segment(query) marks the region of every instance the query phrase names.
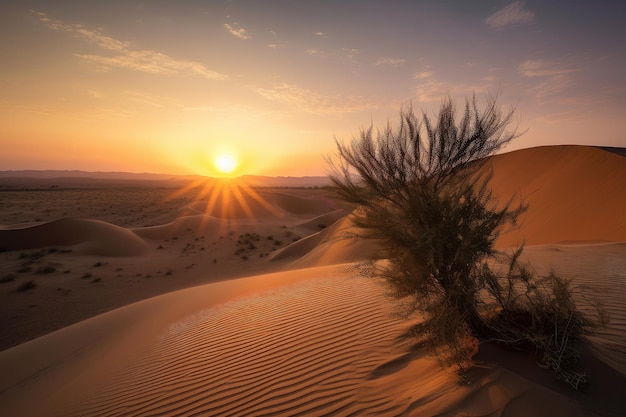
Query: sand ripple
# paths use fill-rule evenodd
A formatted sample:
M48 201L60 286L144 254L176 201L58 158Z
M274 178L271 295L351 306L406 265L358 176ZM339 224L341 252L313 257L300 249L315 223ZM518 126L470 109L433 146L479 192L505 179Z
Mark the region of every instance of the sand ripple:
M380 300L380 288L373 281L356 278L321 279L291 291L279 290L268 296L250 298L206 310L170 326L155 343L95 396L84 400L71 414L92 416L187 415L272 415L323 414L348 415L364 411L383 410L387 413L402 407L382 395L360 399L358 393L360 385L367 377L389 354L398 326L390 317L390 311Z

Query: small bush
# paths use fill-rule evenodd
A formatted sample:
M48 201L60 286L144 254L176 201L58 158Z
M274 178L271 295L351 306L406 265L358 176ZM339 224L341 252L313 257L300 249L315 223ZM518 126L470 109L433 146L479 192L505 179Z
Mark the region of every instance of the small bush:
M0 283L5 283L14 281L17 277L16 275L12 274L6 274L0 278Z
M34 281L30 280L24 282L18 286L16 291L21 292L28 291L34 289L37 285Z
M48 274L53 273L56 271L56 267L54 265L48 264L49 265L41 266L42 267L38 268L37 273L40 274Z

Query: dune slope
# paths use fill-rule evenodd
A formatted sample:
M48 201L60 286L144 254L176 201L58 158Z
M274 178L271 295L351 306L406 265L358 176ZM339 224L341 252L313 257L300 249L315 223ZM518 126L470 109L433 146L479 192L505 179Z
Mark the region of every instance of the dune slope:
M48 416L53 415L126 416L151 415L373 415L458 415L460 410L475 415L535 415L539 416L582 415L573 400L489 362L472 373L470 386L458 386L455 375L441 370L437 361L421 350L411 352L394 341L404 325L390 314L393 310L376 280L353 276L342 266L292 271L207 285L154 298L94 318L0 353L0 366L7 371L0 378L0 407L10 415Z
M77 252L85 254L107 256L135 256L146 252L147 246L143 240L127 229L101 221L88 219L67 218L38 225L16 229L0 229L0 250L17 250L37 248L52 246L74 246Z
M626 182L626 158L597 148L582 146L549 146L521 150L495 156L491 159L493 177L490 183L496 195L504 202L515 194L523 199L529 206L528 212L521 217L522 227L502 235L497 242L499 247L515 246L524 242L528 245L582 241L608 241L617 242L626 241L626 195L624 189Z

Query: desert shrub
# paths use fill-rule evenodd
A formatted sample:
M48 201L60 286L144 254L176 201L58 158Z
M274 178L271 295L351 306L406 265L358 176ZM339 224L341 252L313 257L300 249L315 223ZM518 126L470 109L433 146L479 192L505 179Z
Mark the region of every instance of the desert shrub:
M17 277L16 275L10 273L3 275L0 279L0 283L5 283L14 281Z
M480 108L475 97L468 100L460 117L451 98L445 98L435 120L423 112L420 117L411 110L401 112L399 128L394 129L389 125L375 135L371 126L347 144L336 140L337 156L328 160L330 168L329 176L335 191L342 200L359 205L352 218L361 236L378 240L388 261L370 265L372 275L385 279L389 296L397 300L403 315L408 318L418 314L421 319L408 328L403 338L417 339L431 348L444 365L454 364L461 375L471 364L480 340L497 340L513 346L532 345L548 355L542 362L559 374L559 364L554 364L552 351L561 349L569 353L591 322L576 309L568 282L553 274L545 278L537 277L518 263L522 248L509 255L497 251L493 245L505 227L514 227L526 207L520 200L496 201L488 185L491 175L487 159L518 135L515 129L508 131L515 109L502 113L496 103L496 98L488 98L486 107ZM496 262L507 267L500 271L492 267ZM559 332L554 336L555 325Z
M510 256L506 275L500 277L487 268L483 267L485 281L487 286L487 295L483 298L485 315L484 322L487 329L485 333L493 341L520 348L531 347L539 354L538 365L543 368L553 370L564 382L578 390L589 381L588 375L580 368L577 345L584 341L584 336L593 333L597 328L606 324L610 320L597 300L592 288L573 286L571 280L561 277L553 271L542 277L536 276L529 266L520 263L519 258L522 252L521 248ZM591 311L584 313L578 309L574 297L575 293L587 299Z
M30 280L22 283L17 287L16 291L21 292L22 292L34 289L37 285L34 281Z
M46 264L48 265L41 266L37 269L37 273L40 274L48 274L52 273L56 271L56 266L52 264Z

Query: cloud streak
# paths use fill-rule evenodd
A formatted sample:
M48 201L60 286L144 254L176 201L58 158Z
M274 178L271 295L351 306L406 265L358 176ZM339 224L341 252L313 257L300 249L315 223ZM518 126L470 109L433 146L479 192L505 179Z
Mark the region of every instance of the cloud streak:
M524 9L524 1L516 1L497 11L485 19L485 23L492 29L501 29L509 25L529 23L533 21L535 15L532 11Z
M525 77L543 79L543 81L528 90L536 99L540 100L559 93L566 89L572 82L571 74L580 70L579 69L559 62L534 59L536 60L527 60L518 66L518 72Z
M271 88L256 88L255 90L258 94L267 99L289 105L291 107L308 113L323 114L351 113L374 108L375 106L359 97L347 97L339 95L329 96L317 93L307 89L302 88L294 84L284 83L274 84Z
M464 97L474 94L479 94L484 92L488 89L486 85L474 85L456 84L435 79L430 76L421 79L424 79L416 87L416 96L419 101L427 103L441 101L444 97L449 95L453 97L457 96Z
M246 40L250 39L251 37L246 29L239 26L237 23L233 23L233 25L231 25L227 23L228 24L224 24L224 26L232 35L241 39Z
M32 11L38 16L39 20L51 29L71 33L105 50L113 53L113 55L106 56L95 54L76 54L76 56L95 67L97 71L106 72L114 68L123 68L143 72L157 74L175 74L186 73L201 76L208 79L217 80L228 79L227 75L211 70L200 62L177 59L153 50L142 50L134 49L129 42L122 41L105 35L99 30L87 28L79 24L70 24L50 18L44 13Z
M402 65L406 62L406 60L401 58L381 57L373 64L377 66L385 65L389 66L398 67Z

